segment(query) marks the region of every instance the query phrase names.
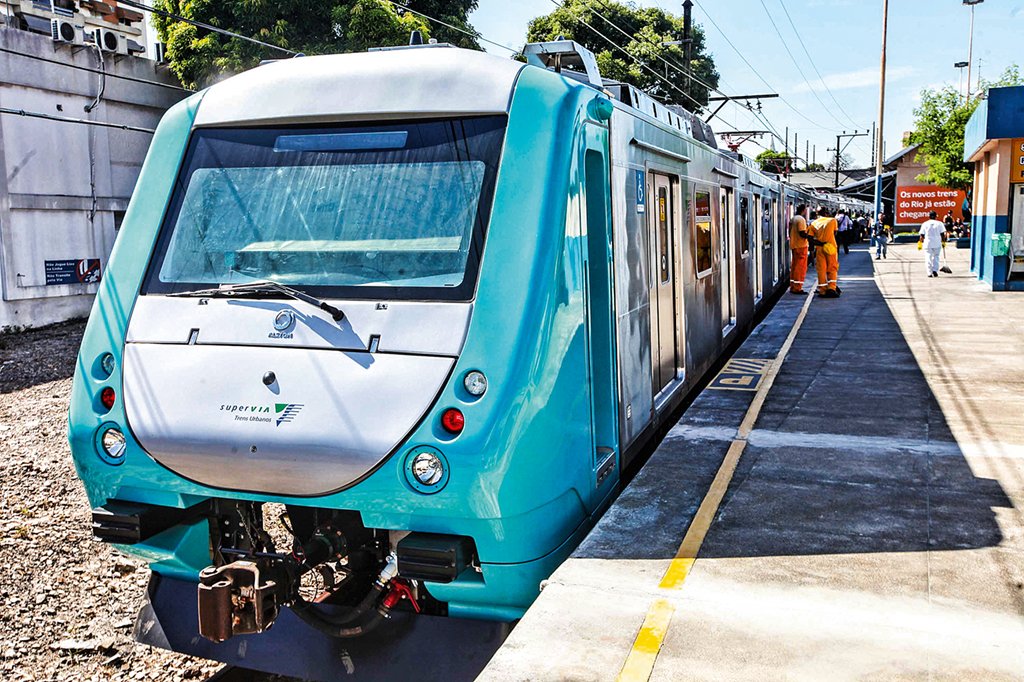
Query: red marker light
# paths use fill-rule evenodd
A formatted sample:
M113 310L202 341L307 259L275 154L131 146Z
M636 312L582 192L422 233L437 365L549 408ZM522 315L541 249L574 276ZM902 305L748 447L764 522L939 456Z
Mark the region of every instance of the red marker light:
M458 434L463 431L465 424L465 419L463 414L460 410L453 408L448 408L442 415L441 422L443 427L449 432L453 434Z
M102 389L100 396L100 400L104 407L109 411L113 406L116 399L116 392L110 387L106 387Z

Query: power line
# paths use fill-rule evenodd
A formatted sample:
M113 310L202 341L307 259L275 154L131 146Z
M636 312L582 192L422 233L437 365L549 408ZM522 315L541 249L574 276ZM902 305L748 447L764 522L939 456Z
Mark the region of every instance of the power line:
M831 91L817 67L803 40L800 39L800 35L783 0L778 0L796 37L808 60L818 77L822 85L838 108L855 127L860 128L859 124L851 117Z
M766 5L764 0L759 0L770 22L785 50L813 96L819 103L836 121L840 126L845 125L832 113L830 108L826 106L812 86L789 47Z
M695 2L709 21L722 36L725 41L755 75L770 89L776 90L756 69L739 50L704 7L701 6ZM788 101L785 97L780 94L781 101L795 113L797 114L813 126L825 130L834 130L831 126L822 125L810 118Z
M239 39L286 53L295 56L302 54L280 46L265 42L202 22L186 18L180 15L150 6L134 0L118 0L122 4L153 13L163 17L186 23L209 31Z
M17 56L36 60L87 72L98 74L104 74L102 70L72 63L21 52L7 48L0 47L0 52L11 54ZM109 72L105 72L106 78L116 78L129 81L147 84L187 92L195 92L193 90L176 85L153 80L124 75L117 74Z
M38 112L27 111L22 109L15 109L4 107L0 107L0 114L14 115L60 122L86 125L132 131L141 132L149 134L155 133L154 129L146 128L124 124L114 123L103 121L59 116Z
M680 65L670 62L658 54L654 54L655 58L672 68L677 72L694 82L706 88L710 91L718 93L730 101L731 97L718 88L707 83L698 77L690 73L685 67L681 68ZM603 15L595 9L591 8L596 15L631 40L637 39L637 32L630 34L612 21ZM648 41L653 45L659 45L652 41ZM609 7L600 0L605 7Z
M550 1L558 7L564 9L575 17L582 23L607 42L622 52L639 66L647 70L658 79L664 82L694 103L700 110L704 106L693 97L662 76L652 69L649 65L632 55L621 46L616 43L595 28L574 12L569 8L561 4L556 0Z
M514 54L519 54L521 51L485 38L482 34L465 29L451 24L422 13L394 0L386 0L391 4L404 10L428 20L456 31L460 32L473 38L508 51Z

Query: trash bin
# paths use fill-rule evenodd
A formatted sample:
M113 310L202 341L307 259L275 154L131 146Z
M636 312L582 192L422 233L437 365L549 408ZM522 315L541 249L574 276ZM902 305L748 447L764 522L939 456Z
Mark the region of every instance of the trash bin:
M993 256L1008 256L1010 251L1011 235L1010 233L1002 233L992 235L991 240L991 251Z

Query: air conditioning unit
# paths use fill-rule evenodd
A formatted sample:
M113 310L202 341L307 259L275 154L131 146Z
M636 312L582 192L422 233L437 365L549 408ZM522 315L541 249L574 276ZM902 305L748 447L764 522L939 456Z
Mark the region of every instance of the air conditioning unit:
M127 38L118 32L102 28L97 28L93 30L93 41L103 52L127 55L128 53Z
M51 27L51 37L54 42L80 45L84 43L84 37L82 32L69 20L59 18L55 18L50 21Z

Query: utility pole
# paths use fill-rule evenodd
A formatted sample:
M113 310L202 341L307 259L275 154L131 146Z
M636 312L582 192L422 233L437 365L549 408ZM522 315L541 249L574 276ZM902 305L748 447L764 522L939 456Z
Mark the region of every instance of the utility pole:
M693 2L690 0L683 1L684 27L684 35L683 37L686 73L692 77L692 12ZM687 92L691 91L693 82L690 78L686 86ZM708 95L712 94L709 91Z
M850 143L855 138L868 135L867 131L861 132L855 131L852 134L844 132L836 135L836 147L827 151L835 151L835 165L834 169L835 177L835 182L834 187L838 189L839 185L839 176L841 160L841 156ZM846 144L841 147L842 139L849 138Z
M883 0L882 31L880 70L879 106L877 122L877 134L875 142L875 185L874 200L876 216L883 212L882 177L884 158L884 124L886 69L887 37L888 0Z
M970 7L971 11L970 33L969 42L968 69L967 92L967 99L970 99L971 93L971 66L973 62L973 42L974 32L975 6L985 1L983 0L962 0L962 4Z

